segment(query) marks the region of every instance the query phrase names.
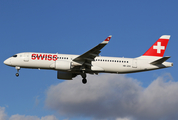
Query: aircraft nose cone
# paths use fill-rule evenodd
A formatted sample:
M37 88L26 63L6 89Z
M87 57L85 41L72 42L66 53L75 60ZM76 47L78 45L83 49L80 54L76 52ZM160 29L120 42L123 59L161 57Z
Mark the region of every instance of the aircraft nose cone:
M4 64L9 65L11 65L11 60L10 59L6 59L4 62Z

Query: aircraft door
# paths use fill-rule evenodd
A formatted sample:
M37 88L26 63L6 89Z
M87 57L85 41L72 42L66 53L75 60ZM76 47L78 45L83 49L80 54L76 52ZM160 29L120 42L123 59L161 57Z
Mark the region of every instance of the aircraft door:
M25 53L24 56L24 62L29 62L29 53Z
M137 68L137 60L135 59L133 59L132 66L132 68Z

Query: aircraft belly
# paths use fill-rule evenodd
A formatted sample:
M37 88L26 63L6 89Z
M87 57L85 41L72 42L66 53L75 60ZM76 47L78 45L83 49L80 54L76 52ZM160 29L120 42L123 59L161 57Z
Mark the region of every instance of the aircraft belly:
M21 67L34 68L48 69L49 69L51 64L55 62L54 61L50 61L36 60L30 60L28 63L26 62L21 63L20 67L21 65Z
M131 66L131 65L128 64L126 65L119 63L96 63L98 64L94 64L94 65L99 67L105 70L104 71L104 72L111 73L122 73L134 71L133 70Z

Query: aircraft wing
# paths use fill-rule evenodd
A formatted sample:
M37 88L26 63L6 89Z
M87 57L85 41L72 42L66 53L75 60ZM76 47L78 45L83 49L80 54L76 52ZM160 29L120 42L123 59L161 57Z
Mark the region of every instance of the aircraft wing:
M78 62L84 62L84 65L91 66L93 65L91 65L91 61L93 61L96 56L98 56L101 51L100 51L107 43L108 45L108 43L110 40L112 36L111 35L108 37L102 42L93 48L83 54L79 56L74 59L73 60L73 61Z

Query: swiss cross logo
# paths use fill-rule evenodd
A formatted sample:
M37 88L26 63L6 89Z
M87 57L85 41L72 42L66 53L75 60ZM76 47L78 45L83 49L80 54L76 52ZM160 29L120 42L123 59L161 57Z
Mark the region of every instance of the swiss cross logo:
M104 40L106 41L110 41L110 40L112 36L111 35Z
M165 50L165 46L161 46L161 42L157 42L157 45L155 45L154 44L153 49L157 49L157 53L161 53L161 50Z
M105 39L105 41L109 41L111 37L109 37Z
M142 55L145 56L152 56L163 57L165 51L168 43L169 41L170 36L168 35L165 35L161 36L148 50Z

